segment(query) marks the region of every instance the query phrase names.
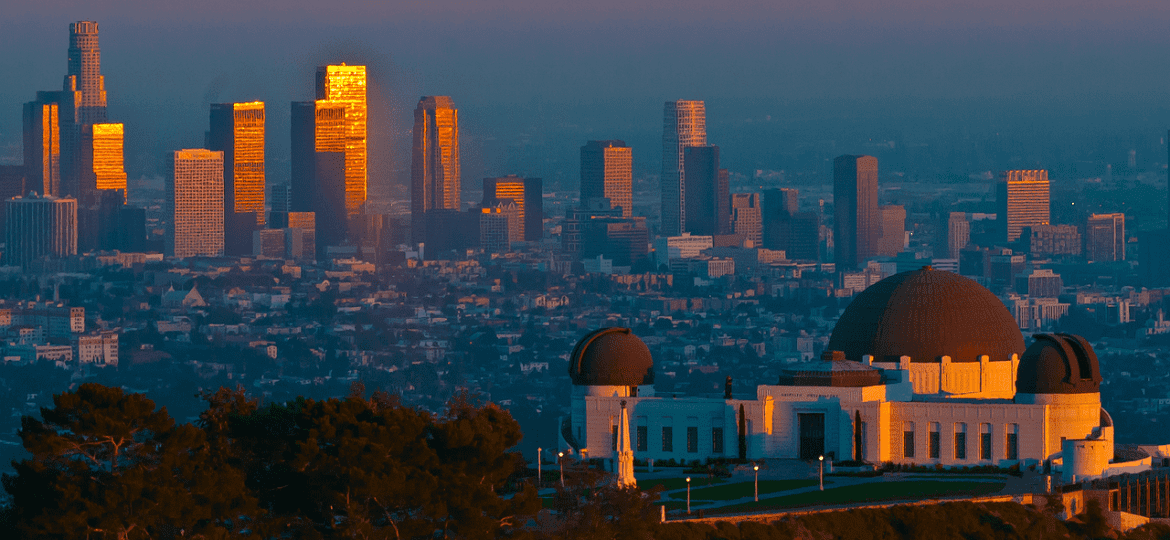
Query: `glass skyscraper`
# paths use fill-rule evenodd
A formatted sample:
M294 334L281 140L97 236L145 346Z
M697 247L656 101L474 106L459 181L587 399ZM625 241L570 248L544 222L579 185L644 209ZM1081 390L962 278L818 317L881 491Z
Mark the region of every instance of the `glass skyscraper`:
M834 195L835 221L833 234L835 259L838 269L854 269L863 261L877 254L882 231L881 215L878 204L878 159L872 156L843 155L834 159Z
M350 216L358 214L366 200L368 183L367 110L367 87L366 66L350 66L344 64L322 66L318 67L316 75L316 100L345 106L343 142L345 168L344 191L345 215Z
M705 105L704 101L683 100L665 102L664 110L663 147L663 157L661 179L661 236L678 236L685 230L686 222L686 183L684 177L684 149L689 146L703 146L707 144L705 120Z
M166 226L165 247L166 255L174 257L213 256L223 255L224 246L223 223L223 152L200 149L186 149L173 152L170 160L171 170L166 179Z
M458 112L449 96L422 96L414 112L411 176L412 237L414 242L425 242L426 212L437 209L461 210L461 174L460 169Z

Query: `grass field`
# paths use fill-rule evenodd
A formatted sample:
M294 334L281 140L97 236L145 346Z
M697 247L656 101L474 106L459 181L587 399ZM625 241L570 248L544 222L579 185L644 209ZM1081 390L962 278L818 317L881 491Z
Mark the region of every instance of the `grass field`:
M877 502L896 500L910 500L942 497L975 496L989 495L1000 491L1005 486L1005 482L977 481L953 481L928 480L920 481L874 482L790 495L775 497L764 500L723 507L718 511L731 513L767 509L780 509L800 507Z
M754 492L753 482L739 482L739 483L706 487L695 490L692 486L691 494L692 500L731 500L753 496ZM814 479L793 479L789 480L760 480L759 485L761 494L773 493L814 486L819 482ZM686 499L686 494L685 490L668 495L673 499Z
M686 488L686 482L684 478L668 478L663 479L639 480L637 484L640 489L647 492L655 487L661 486L664 491L668 491ZM714 485L724 483L726 480L720 478L692 477L691 485L693 491L699 487Z

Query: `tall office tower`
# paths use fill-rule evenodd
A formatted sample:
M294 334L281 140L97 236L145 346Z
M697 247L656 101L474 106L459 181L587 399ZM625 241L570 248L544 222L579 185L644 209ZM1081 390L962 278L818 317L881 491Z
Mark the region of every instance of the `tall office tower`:
M343 64L318 67L316 78L317 99L345 105L344 152L345 167L344 190L344 200L346 216L352 216L358 214L366 200L368 187L367 108L367 89L366 66L350 66Z
M690 195L685 198L683 210L685 218L683 231L698 236L725 235L729 233L730 224L729 197L727 182L719 167L719 146L689 146L684 149L684 165L682 175L684 179L683 191Z
M63 87L66 92L73 91L81 91L81 100L78 112L78 124L105 123L107 119L106 110L106 92L100 68L101 64L98 34L98 23L93 21L81 21L70 24L70 42L68 52L68 70Z
M609 198L612 208L622 208L622 218L632 218L632 148L628 147L624 141L616 140L603 141L590 141L580 149L581 168L580 185L580 199L583 205L586 200L596 198Z
M1029 226L1048 225L1050 220L1050 186L1047 170L1010 170L1001 172L997 190L997 218L1002 241L1013 242L1018 239L1023 228Z
M222 255L224 246L223 225L223 152L203 149L185 149L174 152L170 157L171 173L166 178L166 219L165 252L170 257L216 256Z
M61 161L61 140L59 116L59 105L55 102L40 99L24 104L23 119L23 140L24 164L27 170L29 189L43 195L58 195L60 187Z
M265 104L258 102L211 104L209 117L208 149L223 152L224 205L222 211L224 215L224 250L226 255L245 256L253 253L253 232L265 224Z
M964 212L949 212L945 220L939 222L934 251L936 258L959 259L960 253L970 240L970 224Z
M100 123L82 126L79 160L81 164L81 181L77 193L73 194L79 196L88 195L96 197L96 193L106 190L121 190L124 199L127 186L127 175L124 169L124 125L119 123Z
M731 217L733 234L742 234L747 239L751 240L753 247L762 247L762 226L760 193L738 193L731 195Z
M459 150L458 112L449 96L422 96L414 112L411 172L411 192L412 234L414 243L425 241L427 221L426 212L438 209L459 210L461 206L461 180Z
M679 100L666 102L664 111L663 146L663 157L661 179L661 236L677 236L686 231L687 217L686 212L687 198L684 165L684 149L689 146L703 146L707 145L705 117L705 105L704 101Z
M878 205L878 160L871 156L842 155L834 159L834 191L835 221L833 233L835 261L838 269L853 269L866 259L875 255L882 230L881 216Z
M821 220L820 214L816 212L798 212L791 217L790 226L790 236L785 251L787 259L796 260L817 261L821 260L821 246L820 242Z
M77 204L75 199L31 194L27 196L9 199L5 203L5 232L6 248L4 254L5 265L22 266L45 257L54 258L77 254Z
M905 246L905 232L906 212L903 206L897 205L881 205L880 209L881 219L881 234L876 255L893 257L902 252Z
M292 211L292 192L288 183L273 184L269 189L269 193L267 200L270 212L279 212L286 213Z
M346 105L322 100L312 102L293 102L291 108L291 166L292 208L294 212L314 212L318 226L315 239L318 255L324 256L326 246L336 245L345 239L348 229L345 203L346 163L345 153L346 139Z
M1099 262L1110 262L1126 260L1126 244L1125 217L1124 213L1110 213L1108 214L1093 214L1088 217L1084 235L1085 247L1084 252L1088 261Z
M787 251L792 229L792 218L796 215L798 208L798 190L786 188L766 190L762 193L761 204L762 248Z
M522 235L513 241L539 242L543 237L543 182L541 178L524 178L514 175L509 175L504 177L483 179L483 201L481 206L486 207L492 205L495 201L510 200L516 203Z

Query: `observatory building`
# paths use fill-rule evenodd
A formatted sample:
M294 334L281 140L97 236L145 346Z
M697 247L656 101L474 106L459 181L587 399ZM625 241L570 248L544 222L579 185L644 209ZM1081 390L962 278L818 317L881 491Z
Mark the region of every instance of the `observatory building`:
M1049 464L1069 481L1149 468L1150 459L1121 463L1114 462L1113 423L1100 401L1101 370L1092 347L1082 337L1065 334L1039 334L1028 348L1014 319L997 296L971 279L928 267L888 277L857 296L841 316L820 361L800 364L782 373L776 383L757 386L754 398L734 397L729 379L724 397L655 396L653 359L646 345L627 328L602 328L583 337L571 353L569 370L573 385L570 416L561 420L560 445L591 458L615 459L623 415L628 418L629 443L636 459L689 461L720 458L861 460L865 462L952 466Z

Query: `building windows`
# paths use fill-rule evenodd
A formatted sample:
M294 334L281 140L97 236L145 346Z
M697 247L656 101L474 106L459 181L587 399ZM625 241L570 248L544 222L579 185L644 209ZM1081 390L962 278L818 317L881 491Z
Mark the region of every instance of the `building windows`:
M980 445L980 460L992 460L992 443L991 424L985 423L981 424Z
M1015 460L1019 459L1018 448L1019 428L1018 424L1007 424L1005 441L1006 459L1011 460Z
M913 422L904 422L903 454L905 458L915 458L915 430Z
M930 424L929 441L929 457L932 459L939 459L941 452L941 440L940 427L939 423L933 422Z
M644 425L638 425L636 431L636 447L637 451L642 452L647 451L648 428Z
M712 452L715 454L720 454L724 453L724 429L721 427L712 427Z
M673 452L673 430L672 426L664 426L662 429L662 452Z
M698 453L698 428L695 426L687 427L687 452L692 453Z
M954 446L954 458L957 460L967 460L967 427L966 423L955 423Z

